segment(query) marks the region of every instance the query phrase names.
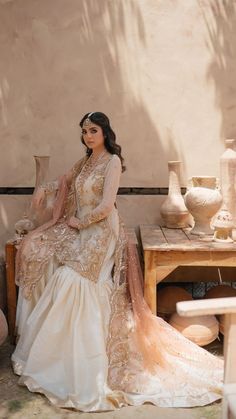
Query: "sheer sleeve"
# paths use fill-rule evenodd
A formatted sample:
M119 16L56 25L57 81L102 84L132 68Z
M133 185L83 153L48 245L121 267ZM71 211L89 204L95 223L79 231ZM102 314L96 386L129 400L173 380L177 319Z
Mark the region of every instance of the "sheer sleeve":
M97 222L107 217L114 207L116 199L117 191L118 191L121 172L121 164L120 160L118 156L114 155L111 160L108 164L105 176L103 192L103 197L101 203L92 211L84 217L78 218L78 229L85 228L89 225L93 223Z

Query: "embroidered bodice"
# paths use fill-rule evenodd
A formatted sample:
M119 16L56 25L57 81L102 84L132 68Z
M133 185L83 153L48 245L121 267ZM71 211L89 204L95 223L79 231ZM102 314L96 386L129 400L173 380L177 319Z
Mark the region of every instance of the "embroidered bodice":
M80 220L79 224L79 228L84 228L91 224L101 220L108 216L114 207L115 202L120 179L121 169L121 163L119 157L115 155L106 154L102 160L93 168L88 165L89 159L85 164L81 172L78 176L75 183L77 206L77 216Z

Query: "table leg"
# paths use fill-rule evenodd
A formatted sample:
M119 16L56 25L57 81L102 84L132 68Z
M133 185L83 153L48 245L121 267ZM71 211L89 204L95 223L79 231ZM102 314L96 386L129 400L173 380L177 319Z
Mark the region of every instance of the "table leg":
M144 278L144 297L148 305L152 312L152 313L156 315L156 270L153 258L153 255L151 251L145 251L144 254L145 271Z
M164 279L179 266L158 266L156 269L156 284L158 284ZM156 302L157 300L157 294L158 292L156 288L156 290Z

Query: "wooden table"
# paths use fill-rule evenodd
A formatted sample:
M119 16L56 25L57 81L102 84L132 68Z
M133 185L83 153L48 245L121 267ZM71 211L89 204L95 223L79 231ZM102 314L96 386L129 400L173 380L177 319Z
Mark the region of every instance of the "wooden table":
M168 274L175 270L179 266L199 266L236 267L236 244L232 243L222 244L217 242L213 242L211 237L202 237L191 235L189 229L170 229L162 227L158 225L141 225L140 229L142 245L144 256L144 297L153 313L156 314L156 285L166 278Z

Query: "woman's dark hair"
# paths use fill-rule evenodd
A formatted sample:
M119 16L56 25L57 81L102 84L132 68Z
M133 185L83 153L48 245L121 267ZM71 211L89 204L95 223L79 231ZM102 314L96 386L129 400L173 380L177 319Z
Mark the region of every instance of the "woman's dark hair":
M81 120L79 124L82 129L83 125L83 124L85 120L89 117L89 120L93 123L101 127L103 133L104 139L104 144L107 151L112 154L115 154L120 158L122 167L122 172L125 171L124 160L121 154L121 146L116 143L116 136L110 125L110 123L109 119L104 113L100 112L95 112L91 113L87 113ZM82 134L81 139L82 143L86 146L86 152L88 156L92 154L92 150L87 147L83 139L83 135Z

